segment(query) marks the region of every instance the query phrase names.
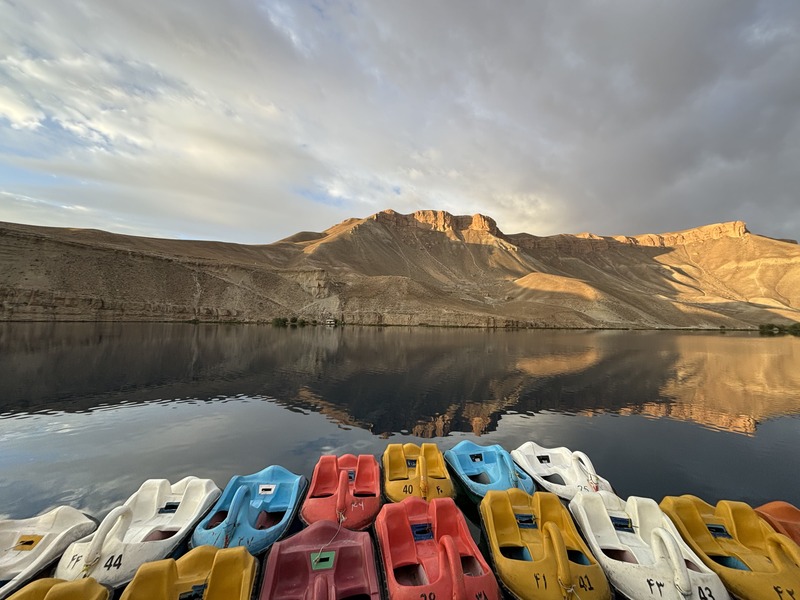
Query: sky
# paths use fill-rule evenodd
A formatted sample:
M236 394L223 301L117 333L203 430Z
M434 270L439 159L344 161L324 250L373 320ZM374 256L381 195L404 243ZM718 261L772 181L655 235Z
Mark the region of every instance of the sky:
M321 231L349 217L365 217L388 208L403 213L426 209L492 216L504 233L629 235L675 231L717 222L744 220L752 232L791 240L800 237L800 3L795 0L556 0L262 1L0 0L0 221L96 229L146 236L267 244L301 231Z

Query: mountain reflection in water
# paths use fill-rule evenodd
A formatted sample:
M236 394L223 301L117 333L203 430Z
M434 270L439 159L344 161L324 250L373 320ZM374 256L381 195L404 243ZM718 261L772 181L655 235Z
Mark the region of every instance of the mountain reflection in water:
M102 499L118 497L119 470L129 468L132 489L148 459L182 475L200 465L210 469L221 486L231 474L250 472L240 463L250 460L253 472L283 456L287 467L309 474L318 454L346 443L380 455L386 438L441 438L442 446L451 446L465 436L487 436L486 442L516 445L537 435L540 443L594 450L593 461L601 461L610 441L647 445L673 428L666 422L689 421L707 430L728 431L759 438L765 422L778 418L777 431L792 431L798 421L781 419L798 413L797 392L800 387L800 339L764 338L746 333L610 331L508 331L414 328L339 328L311 327L291 329L241 325L24 323L0 326L0 468L27 478L25 465L41 459L40 441L53 452L60 470L83 471L77 456L95 457L89 449L92 436L110 456L102 467L111 481ZM268 449L271 456L250 458L244 437L250 427L260 449ZM691 435L683 429L665 440L666 449L652 448L653 457L675 451L672 440ZM670 417L650 426L616 418L621 416ZM86 472L81 483L65 483L75 495L93 482ZM21 493L14 481L0 492L0 501ZM177 448L168 437L178 431L186 435ZM56 497L39 488L44 506ZM198 447L210 445L207 456L200 463ZM653 475L636 473L637 483ZM672 460L667 468L676 469L681 461ZM171 429L152 439L169 422ZM159 442L170 452L158 454ZM712 497L721 486L709 486ZM629 493L647 493L634 487Z

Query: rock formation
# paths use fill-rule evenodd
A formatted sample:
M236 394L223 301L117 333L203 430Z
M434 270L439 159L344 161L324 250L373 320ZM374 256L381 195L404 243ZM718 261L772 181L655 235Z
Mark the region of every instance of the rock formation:
M753 328L760 323L800 321L800 246L752 234L741 221L717 224L680 232L629 236L503 234L492 219L483 215L455 216L443 211L418 211L407 216L387 209L364 219L349 219L321 233L302 232L273 244L250 246L216 242L166 240L119 235L98 231L0 224L0 320L74 320L256 322L291 316L321 320L331 316L355 324L503 327L654 328Z

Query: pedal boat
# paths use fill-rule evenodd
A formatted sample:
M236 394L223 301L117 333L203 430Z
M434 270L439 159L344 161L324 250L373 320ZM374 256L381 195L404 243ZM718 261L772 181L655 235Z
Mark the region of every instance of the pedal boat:
M530 476L519 468L513 461L509 453L498 445L481 446L468 440L463 440L451 449L444 452L444 458L459 483L473 502L479 503L489 490L505 490L511 488L518 488L530 494L535 491L535 485Z
M408 497L401 502L384 505L375 522L375 531L380 551L389 597L393 600L446 599L467 600L499 600L500 596L496 578L477 547L470 533L464 516L451 498L435 498L428 502L418 497Z
M257 555L265 551L286 533L299 507L308 483L304 476L295 474L278 465L273 465L255 474L233 477L225 488L221 496L210 512L197 526L190 541L190 546L212 545L221 548L244 545L252 555Z
M321 456L315 467L308 493L300 511L300 519L308 525L321 520L342 521L344 527L353 530L364 530L374 522L382 503L380 488L380 466L373 455L358 455L347 454L340 457L329 455Z
M512 459L527 473L533 478L539 488L553 493L566 500L571 500L578 491L613 491L609 482L597 474L589 457L581 451L572 451L566 447L546 448L530 441L523 444L511 452Z
M579 492L569 504L569 508L590 549L602 567L611 585L626 598L634 600L655 597L666 600L729 600L729 596L718 576L708 568L683 540L674 525L653 499L633 496L625 501L610 492L600 491L599 493Z
M69 506L61 506L37 516L18 520L0 520L0 598L4 598L14 591L22 587L39 573L59 559L67 547L73 542L93 532L97 524L78 510Z
M531 495L515 488L504 491L488 491L480 505L479 513L489 549L499 580L512 596L520 600L612 600L611 590L601 567L581 538L568 511L555 494L541 491Z
M755 511L772 526L775 531L787 536L796 543L800 544L800 509L789 503L782 501L773 501L756 508Z
M130 584L124 590L120 600L250 600L254 585L257 566L257 561L243 546L221 549L211 546L199 546L176 560L168 559L146 563L139 568Z
M314 523L300 532L275 544L270 550L266 562L264 579L258 600L342 600L346 599L377 600L381 598L381 590L371 538L369 532L358 532L349 530L332 521L322 520Z
M173 484L165 479L152 479L145 481L135 493L122 505L112 509L100 524L96 532L70 545L55 568L55 577L70 580L91 576L102 584L115 589L129 582L140 565L146 562L163 559L174 554L187 539L194 527L219 496L220 490L211 479L187 477Z
M412 443L400 444L388 444L382 457L384 489L384 494L390 502L398 502L409 496L421 497L426 500L443 497L454 497L455 491L442 454L435 443L424 443L420 446Z
M800 597L800 547L784 535L777 533L748 505L742 502L722 500L713 506L694 496L685 495L678 497L667 496L663 499L660 506L671 519L684 539L705 564L718 575L731 595L741 600L763 600L769 598L789 600L796 594Z
M24 587L9 597L9 600L109 600L110 590L90 577L73 581L67 581L56 578L43 578L29 583Z

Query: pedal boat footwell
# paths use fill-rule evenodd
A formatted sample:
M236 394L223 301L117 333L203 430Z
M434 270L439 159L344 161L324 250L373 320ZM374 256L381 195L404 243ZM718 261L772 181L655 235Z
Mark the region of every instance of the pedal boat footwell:
M381 590L371 538L368 532L351 531L332 521L322 520L314 523L300 532L273 545L267 558L264 579L258 600L339 600L346 599L377 600L381 598Z
M488 491L479 508L482 525L499 580L514 597L523 600L611 600L611 590L602 569L578 533L570 514L555 494L541 491L531 495L517 489L511 489L504 491Z
M730 593L741 600L762 600L771 598L790 600L793 594L800 598L800 547L784 535L777 533L746 503L722 500L713 506L694 496L686 495L680 497L668 496L663 499L660 506L673 522L683 538L706 565L718 575Z
M603 569L612 586L629 599L643 599L652 597L667 600L728 600L729 596L718 576L702 562L683 540L673 524L653 499L631 496L625 501L610 492L602 491L598 493L579 492L569 504L569 508L591 550Z
M394 600L444 599L499 600L499 589L494 575L476 545L468 529L465 518L451 498L436 498L427 503L422 498L410 497L398 503L384 505L375 522L375 529L390 598Z

